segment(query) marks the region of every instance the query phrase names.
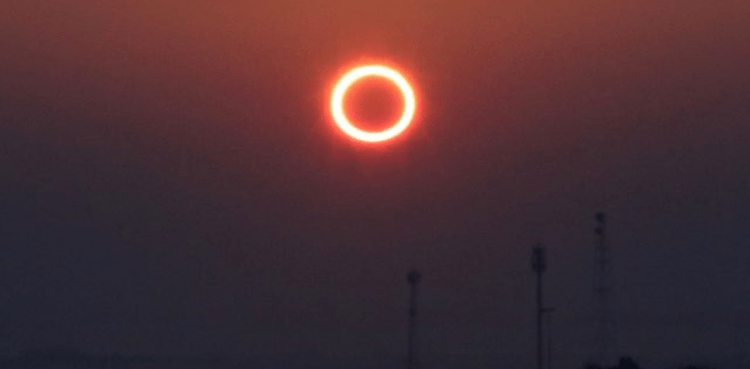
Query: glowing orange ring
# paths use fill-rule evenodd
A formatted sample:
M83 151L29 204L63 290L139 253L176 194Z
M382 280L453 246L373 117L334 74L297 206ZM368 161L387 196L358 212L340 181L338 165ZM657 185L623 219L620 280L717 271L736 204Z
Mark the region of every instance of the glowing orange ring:
M331 100L331 111L335 122L342 131L351 137L358 140L372 143L388 140L402 133L410 124L414 116L416 103L414 92L407 80L397 71L388 67L380 65L367 65L355 68L347 73L339 80L334 89ZM343 101L348 88L361 79L370 76L384 78L392 82L398 87L402 94L404 101L404 109L402 114L397 123L390 127L381 131L366 131L356 127L347 118L343 108Z

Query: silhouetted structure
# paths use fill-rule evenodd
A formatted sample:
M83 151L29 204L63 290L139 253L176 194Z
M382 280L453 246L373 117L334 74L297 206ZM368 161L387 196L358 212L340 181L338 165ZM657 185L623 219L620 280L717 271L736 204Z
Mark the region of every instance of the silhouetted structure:
M543 314L545 310L543 306L542 275L546 268L546 262L544 249L540 242L532 250L532 269L537 275L537 288L536 292L537 308L537 369L543 369Z
M417 307L416 303L417 291L417 285L421 279L421 275L417 270L413 270L407 274L408 283L410 284L410 303L409 312L408 335L407 365L407 369L418 369L418 362L416 356L416 325Z
M594 353L593 352L594 363L603 367L613 364L616 357L615 352L615 323L612 308L613 282L611 267L611 258L606 242L606 214L599 212L594 216L597 223L595 230L595 234L597 239L595 249L595 271L593 292L595 308L595 320Z

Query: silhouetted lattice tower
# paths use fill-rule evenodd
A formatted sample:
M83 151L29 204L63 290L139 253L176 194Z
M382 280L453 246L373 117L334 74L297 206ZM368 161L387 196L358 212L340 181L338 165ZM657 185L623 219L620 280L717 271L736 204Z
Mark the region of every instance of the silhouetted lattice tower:
M595 252L595 270L593 294L595 307L595 326L593 362L603 367L616 364L616 327L613 309L613 281L610 252L606 242L606 215L600 211L594 216L597 223L595 230L596 239Z
M421 274L415 270L408 272L407 279L410 285L410 304L409 311L408 334L407 366L407 369L418 369L418 363L416 351L416 327L417 307L416 303L417 291L417 285L421 278Z

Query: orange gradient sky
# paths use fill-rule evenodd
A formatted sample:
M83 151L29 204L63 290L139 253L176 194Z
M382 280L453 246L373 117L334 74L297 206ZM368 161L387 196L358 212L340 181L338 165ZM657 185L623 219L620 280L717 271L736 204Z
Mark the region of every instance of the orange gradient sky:
M0 199L0 243L7 251L1 269L0 323L16 340L0 341L0 354L8 355L31 348L72 346L86 351L165 354L288 355L310 353L352 366L388 367L402 362L405 272L415 266L423 272L423 360L431 368L499 367L526 368L533 364L532 276L528 265L529 247L541 239L549 245L549 300L555 304L556 367L577 368L589 355L587 312L590 300L593 213L601 210L609 213L616 252L622 350L658 369L685 360L716 362L724 369L747 368L748 249L750 126L750 1L480 1L476 0L288 1L71 1L7 0L0 3ZM370 147L343 139L331 121L328 99L338 77L355 65L373 62L398 66L415 85L418 101L417 118L398 144Z

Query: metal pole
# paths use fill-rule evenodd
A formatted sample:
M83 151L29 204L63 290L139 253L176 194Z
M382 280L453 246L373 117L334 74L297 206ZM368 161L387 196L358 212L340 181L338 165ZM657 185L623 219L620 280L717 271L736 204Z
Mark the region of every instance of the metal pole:
M416 302L417 292L417 285L421 278L420 272L413 270L407 274L407 279L410 285L410 302L409 313L408 336L407 367L407 369L417 369L418 365L416 357L416 351L415 344L417 308Z
M543 369L543 336L542 323L543 310L542 306L543 302L542 297L542 273L538 271L537 286L537 369Z
M536 293L537 307L536 311L537 315L537 369L543 369L543 333L542 318L544 310L543 305L542 275L546 268L546 263L544 249L541 244L537 244L532 251L532 269L537 275L537 289Z

